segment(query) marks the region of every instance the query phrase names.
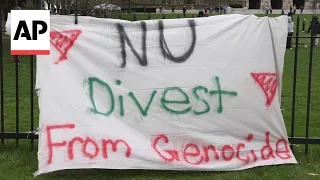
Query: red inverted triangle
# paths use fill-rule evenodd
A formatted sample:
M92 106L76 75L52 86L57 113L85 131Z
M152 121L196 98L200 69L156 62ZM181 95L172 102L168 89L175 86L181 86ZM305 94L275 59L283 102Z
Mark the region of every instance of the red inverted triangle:
M60 31L62 32L55 31L51 31L50 34L50 41L53 46L57 49L60 54L60 56L55 63L57 64L62 61L67 60L67 54L68 52L74 44L75 42L78 38L82 31L80 30L69 30L65 31Z
M266 98L266 105L269 106L272 102L275 96L277 89L278 84L277 79L277 74L275 73L251 73L251 75L256 82L257 83L258 83L260 87L263 91Z

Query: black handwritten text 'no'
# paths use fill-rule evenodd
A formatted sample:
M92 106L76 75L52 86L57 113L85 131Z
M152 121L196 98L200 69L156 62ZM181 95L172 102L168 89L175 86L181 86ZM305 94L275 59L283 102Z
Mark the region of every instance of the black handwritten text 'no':
M142 21L140 24L141 24L142 34L142 55L139 55L136 50L133 46L126 32L125 31L123 26L119 23L118 22L117 27L120 38L121 47L122 61L121 67L124 68L126 65L127 54L126 53L126 41L132 52L138 60L140 65L143 66L147 66L148 64L146 46L147 27L145 22ZM173 56L173 55L168 46L164 37L164 26L162 21L161 20L158 22L159 34L159 43L163 57L173 62L178 63L182 63L184 62L190 57L194 50L196 43L196 36L195 21L193 20L188 20L188 23L191 30L191 34L192 38L191 44L188 50L182 55L178 57Z

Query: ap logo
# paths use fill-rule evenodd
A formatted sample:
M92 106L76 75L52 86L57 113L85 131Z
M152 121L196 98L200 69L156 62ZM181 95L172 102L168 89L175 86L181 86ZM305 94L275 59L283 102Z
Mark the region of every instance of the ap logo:
M12 10L11 13L11 55L50 55L50 10Z

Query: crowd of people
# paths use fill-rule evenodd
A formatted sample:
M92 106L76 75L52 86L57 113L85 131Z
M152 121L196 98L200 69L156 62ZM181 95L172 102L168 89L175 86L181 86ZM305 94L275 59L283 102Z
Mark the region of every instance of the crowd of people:
M200 10L198 16L199 17L208 17L210 12L211 15L212 13L221 14L226 14L227 12L227 8L229 7L224 5L220 5L216 7L205 7L204 10ZM185 11L183 11L184 13L185 15Z
M206 9L210 11L210 13L225 14L226 14L227 10L227 7L229 6L224 5L220 5L216 7L209 7Z

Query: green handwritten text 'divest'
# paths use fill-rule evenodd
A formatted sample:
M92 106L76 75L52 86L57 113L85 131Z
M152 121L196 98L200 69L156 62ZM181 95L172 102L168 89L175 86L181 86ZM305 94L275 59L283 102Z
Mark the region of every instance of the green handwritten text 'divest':
M126 114L124 99L129 100L136 106L136 110L139 111L142 116L148 116L148 112L154 103L155 99L159 97L161 108L169 113L176 115L181 115L191 113L198 116L206 114L212 112L223 113L223 96L229 96L234 97L238 95L237 92L233 91L222 90L220 84L219 77L215 77L211 80L213 80L215 89L211 90L204 86L197 86L191 89L189 95L181 88L177 87L168 87L161 91L156 89L150 91L149 99L145 102L141 102L137 96L132 92L130 92L126 95L115 95L110 85L107 83L96 77L88 77L89 98L91 103L91 112L99 115L108 116L114 113L118 113L119 116L125 116L125 112ZM100 110L97 106L95 93L97 88L102 89L103 94L109 97L109 101L105 104L109 104L107 110ZM210 107L209 103L207 102L206 98L215 98L214 101L217 102L216 109ZM191 102L189 96L191 96L196 100L198 104L202 104L202 108L193 107ZM115 83L117 86L121 86L121 81L116 79ZM173 96L177 99L173 99L170 94L180 95L178 96ZM118 106L119 112L114 112L116 106ZM180 109L176 109L177 105L182 105Z

